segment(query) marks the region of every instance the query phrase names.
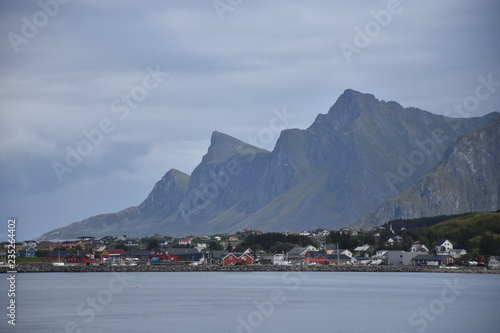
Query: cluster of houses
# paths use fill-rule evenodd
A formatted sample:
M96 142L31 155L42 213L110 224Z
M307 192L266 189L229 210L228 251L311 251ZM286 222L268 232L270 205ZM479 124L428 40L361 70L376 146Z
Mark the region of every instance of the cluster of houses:
M212 239L207 236L196 237L203 242L194 247L167 247L168 240L159 239L160 248L149 250L129 250L109 248L104 245L105 240L96 240L91 237L81 237L74 242L52 243L45 256L46 259L55 263L77 265L96 265L100 264L123 265L136 265L141 262L146 262L150 264L161 264L181 262L193 265L243 265L262 264L285 265L373 265L442 266L453 265L457 259L468 253L463 249L455 249L449 240L442 240L435 244L432 255L426 245L417 241L411 247L410 251L392 250L381 250L375 251L371 245L365 244L358 246L352 251L345 249L337 249L336 244L323 244L319 249L312 246L300 247L295 247L287 253L256 253L248 249L243 252L237 253L229 251L222 251L208 250L206 242ZM37 243L31 240L15 246L19 257L35 257ZM491 256L486 264L491 267L500 268L500 256ZM401 237L397 235L384 240L388 246L396 242L402 242ZM178 245L192 245L192 239L187 238L177 240ZM239 242L237 236L232 236L227 241L234 246ZM133 240L127 240L127 246L139 246L138 242ZM468 261L469 265L477 265L477 261ZM346 228L340 232L348 233L352 231Z
M75 265L79 264L94 265L107 263L113 265L136 265L140 262L146 262L150 264L175 263L176 262L194 265L213 264L226 266L231 265L249 265L255 263L255 256L250 254L250 250L243 253L238 253L223 251L202 251L196 248L176 248L144 250L132 250L126 251L122 249L109 249L104 247L92 251L88 251L82 254L73 254L66 250L54 250L47 253L45 258L50 261Z
M15 244L15 255L18 257L35 257L36 255L37 247L37 243L32 240L28 240L30 241L25 241L19 244ZM5 251L7 251L6 248Z

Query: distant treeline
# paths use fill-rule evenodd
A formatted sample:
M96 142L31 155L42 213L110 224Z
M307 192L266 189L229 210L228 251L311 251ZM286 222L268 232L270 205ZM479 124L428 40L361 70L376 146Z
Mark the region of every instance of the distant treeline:
M261 250L280 253L289 251L296 246L300 246L304 247L310 245L317 247L319 245L309 238L301 235L286 235L281 233L271 232L256 235L252 234L246 237L243 242L236 247L236 251L243 251L249 248L255 251L257 250Z
M434 225L457 217L465 216L471 213L463 213L465 214L444 215L429 217L425 217L405 220L399 219L392 220L382 225L383 228L388 228L392 225L393 230L399 230L403 228L407 229L414 229L424 227L429 227Z

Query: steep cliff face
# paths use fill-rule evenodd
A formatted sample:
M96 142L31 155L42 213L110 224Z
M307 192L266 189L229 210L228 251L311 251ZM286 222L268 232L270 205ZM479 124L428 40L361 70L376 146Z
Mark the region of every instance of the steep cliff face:
M404 108L396 102L379 101L372 95L347 89L326 114L320 114L308 129L289 129L282 132L272 153L218 132L214 132L207 153L190 176L172 169L157 183L149 196L141 205L116 213L93 217L46 234L42 238L69 238L87 234L98 236L124 234L142 236L157 233L177 235L231 232L246 227L267 230L300 231L314 226L335 229L355 222L391 198L408 189L429 172L443 159L448 148L459 136L485 125L498 114L491 114L482 118L454 119L436 115L414 108ZM463 178L463 186L482 187L483 177L476 180ZM451 211L458 212L471 205L457 205L451 197L448 201ZM414 215L422 209L412 203L406 211ZM369 223L377 223L385 213L378 213ZM460 165L480 168L469 159ZM470 156L483 143L479 142L466 156ZM430 183L421 185L423 189L433 188Z
M359 221L359 224L367 226L383 223L393 219L403 219L477 211L494 211L499 209L500 171L500 117L496 117L487 125L458 138L456 142L447 151L443 159L435 168L409 189L392 199L386 202L379 208Z
M102 214L85 219L79 222L75 222L65 227L56 229L41 236L41 239L70 239L79 237L75 235L92 235L96 237L103 237L107 235L150 235L155 230L157 225L168 217L177 212L178 208L178 204L186 194L189 177L188 175L177 170L173 169L165 174L160 181L157 182L152 191L144 201L137 207L130 207L116 213Z

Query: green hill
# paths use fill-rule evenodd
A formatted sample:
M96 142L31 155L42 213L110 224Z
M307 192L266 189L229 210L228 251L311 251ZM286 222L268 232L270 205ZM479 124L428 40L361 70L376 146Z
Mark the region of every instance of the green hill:
M385 225L388 229L392 223L392 229L399 230L402 226L404 229L396 232L413 241L419 241L429 247L429 249L433 249L435 243L442 239L447 239L453 243L455 248L461 248L465 249L469 252L477 251L484 255L496 255L500 254L500 211L495 212L477 212L451 216L441 216L416 219L404 221L399 220L386 223Z

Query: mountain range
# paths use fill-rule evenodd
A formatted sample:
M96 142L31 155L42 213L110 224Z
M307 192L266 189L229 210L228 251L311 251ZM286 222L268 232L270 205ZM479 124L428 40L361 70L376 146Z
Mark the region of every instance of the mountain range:
M282 131L273 151L261 149L219 132L213 132L207 153L190 175L174 169L167 172L141 204L115 213L97 215L44 234L37 239L69 239L84 235L99 237L110 235L146 236L157 233L174 236L195 235L232 232L246 228L259 229L265 231L303 231L313 227L331 229L354 225L366 228L382 224L391 219L498 209L499 179L499 143L500 113L494 112L482 117L468 118L451 118L410 107L405 108L396 102L379 101L374 96L347 89L325 115L320 113L308 129L287 129Z

